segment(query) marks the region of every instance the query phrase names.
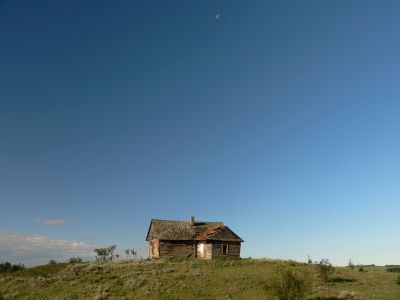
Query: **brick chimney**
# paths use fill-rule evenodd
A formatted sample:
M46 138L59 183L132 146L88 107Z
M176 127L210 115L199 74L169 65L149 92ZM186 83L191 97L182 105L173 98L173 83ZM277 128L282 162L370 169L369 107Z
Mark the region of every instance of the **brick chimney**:
M191 216L190 223L191 226L194 226L195 224L195 217L193 216Z

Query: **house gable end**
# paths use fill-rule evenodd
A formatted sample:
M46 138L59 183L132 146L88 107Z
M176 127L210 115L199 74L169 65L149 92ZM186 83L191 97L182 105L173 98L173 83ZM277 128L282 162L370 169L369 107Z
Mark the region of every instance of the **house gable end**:
M212 234L207 237L208 240L217 240L236 241L243 242L243 240L227 226L225 226L216 232Z
M150 241L148 240L152 239L153 224L153 220L152 220L149 226L148 231L146 237L146 241Z

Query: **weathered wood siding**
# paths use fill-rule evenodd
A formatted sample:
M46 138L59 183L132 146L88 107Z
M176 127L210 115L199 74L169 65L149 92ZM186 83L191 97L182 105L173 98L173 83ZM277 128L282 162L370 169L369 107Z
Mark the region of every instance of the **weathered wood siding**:
M223 257L240 257L241 242L225 241L209 241L199 242L195 243L194 241L176 241L154 240L150 240L149 243L149 258L161 258L184 257L196 257L200 259L211 259ZM223 246L224 244L228 245L228 254L223 253ZM202 254L199 251L198 244L204 243Z
M193 257L194 255L194 241L166 241L160 240L159 245L159 258L178 257Z
M155 258L159 257L159 240L152 240L150 241L149 242L149 257L151 258Z
M212 259L212 245L211 243L207 243L206 246L206 254L205 259Z
M209 240L213 240L218 241L216 240L223 241L232 241L232 242L241 240L240 237L235 234L229 227L225 226L223 229L219 230L219 231L208 238Z
M211 248L211 256L210 258L231 257L240 257L240 249L241 245L240 242L232 242L214 241L210 241L209 244ZM225 254L222 252L223 244L227 244L228 246L228 252L229 253Z

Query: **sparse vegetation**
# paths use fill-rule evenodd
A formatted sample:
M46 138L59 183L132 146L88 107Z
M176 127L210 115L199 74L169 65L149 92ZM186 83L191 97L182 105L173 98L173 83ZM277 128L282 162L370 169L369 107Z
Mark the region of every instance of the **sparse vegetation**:
M397 284L400 285L400 275L398 275L396 281Z
M215 260L207 261L190 259L126 260L101 260L73 264L63 263L51 264L19 270L11 273L0 273L0 293L4 299L139 299L257 299L277 300L277 296L274 282L280 281L282 290L294 290L289 299L301 299L303 294L307 300L328 299L398 300L400 293L400 286L397 282L398 274L386 271L386 267L363 266L368 272L359 272L346 267L335 267L329 274L330 279L326 282L321 280L314 264L302 264L278 260L256 259L230 260Z
M12 264L9 262L3 262L5 263L0 263L0 273L7 273L16 272L16 271L24 269L25 267L24 265L20 263L21 264Z
M68 261L69 265L70 264L82 263L83 262L82 258L78 257L71 257Z
M388 268L387 266L387 271L389 272L396 273L400 273L400 266L389 266Z
M359 299L359 298L353 290L352 292L346 291L342 291L338 296L337 298L343 300L341 299L346 300L348 300Z
M109 260L113 260L114 258L114 251L115 251L117 247L116 245L114 245L104 248L98 248L94 249L94 251L97 255L97 259L100 260L104 261Z
M125 249L124 251L126 255L126 258L129 259L136 259L137 257L137 252L136 250L132 248L133 249Z
M308 255L307 259L307 263L310 264L312 264L313 263L312 259L310 255Z
M348 267L352 269L354 269L354 264L350 258L348 262Z
M277 278L276 277L274 281L272 287L274 293L279 300L303 300L309 290L309 286L303 274L289 269L281 271Z
M332 265L329 261L328 259L322 259L317 265L318 274L321 280L325 282L326 282L329 280L329 276L334 270L333 266Z

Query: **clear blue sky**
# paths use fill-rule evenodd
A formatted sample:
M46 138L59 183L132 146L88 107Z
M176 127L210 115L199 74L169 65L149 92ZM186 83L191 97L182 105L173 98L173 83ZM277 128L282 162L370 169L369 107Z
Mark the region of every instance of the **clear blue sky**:
M116 244L122 247L146 248L145 236L151 218L186 219L193 215L202 220L223 221L244 239L242 256L305 259L309 253L314 259L327 258L337 264L345 264L350 257L356 263L399 263L400 155L400 1L227 1L217 0L183 1L0 1L0 242L0 257L8 260L15 244L20 252L29 237L94 244ZM25 248L22 259L34 259Z

